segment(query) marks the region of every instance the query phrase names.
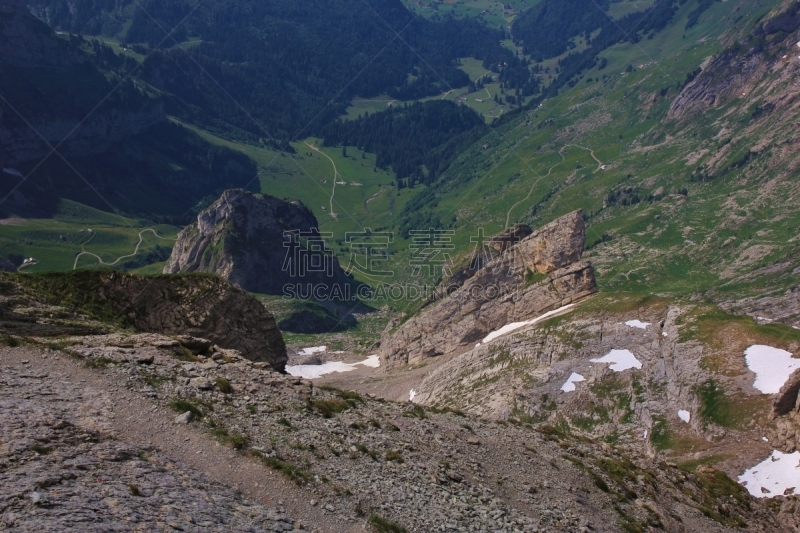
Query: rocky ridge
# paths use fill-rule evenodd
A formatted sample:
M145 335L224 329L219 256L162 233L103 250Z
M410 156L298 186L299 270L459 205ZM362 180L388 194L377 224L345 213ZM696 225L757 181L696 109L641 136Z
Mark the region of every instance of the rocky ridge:
M582 299L596 291L593 269L589 263L580 260L583 251L585 236L583 213L579 210L561 217L528 235L517 243L509 246L498 256L473 273L443 300L430 306L392 331L387 332L381 342L380 353L382 362L388 368L423 362L426 358L463 352L491 332L511 322L522 321Z

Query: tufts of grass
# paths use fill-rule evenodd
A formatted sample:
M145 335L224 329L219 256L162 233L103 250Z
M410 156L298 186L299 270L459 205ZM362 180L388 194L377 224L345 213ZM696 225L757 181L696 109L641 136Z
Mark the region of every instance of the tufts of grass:
M169 406L175 411L182 414L188 411L192 413L196 418L202 418L203 412L195 404L185 400L180 399L176 399L170 402Z
M249 413L253 415L257 414L258 410L257 410L256 406L255 406L251 404L247 404L245 407L245 408Z
M391 450L386 452L386 460L389 461L393 461L401 464L405 461L404 460L398 452Z
M88 359L84 364L85 367L95 369L107 368L113 361L109 359L100 357L102 358L96 358Z
M42 455L46 455L52 452L52 448L47 446L36 444L30 447L31 451L35 452L38 454Z
M425 410L422 406L415 404L412 408L404 412L402 416L422 419L426 419L427 417Z
M331 418L335 415L344 411L352 407L352 403L344 400L336 399L332 399L330 400L319 400L311 402L311 406L321 414L325 418Z
M172 377L157 375L152 375L146 374L142 376L143 381L149 385L154 388L160 387L163 383L168 381L173 382L175 379Z
M368 524L371 526L374 533L407 533L407 529L402 526L383 517L377 514L372 514L368 520Z
M284 417L280 417L276 422L278 424L286 427L291 429L294 427L293 426L289 420Z
M256 450L251 450L250 453L261 460L265 465L285 475L292 480L299 484L303 484L311 479L311 474L306 470L298 466L279 459L274 457L269 457Z
M139 487L135 484L129 484L128 489L129 487L129 491L132 496L141 496L141 492Z
M368 449L367 447L361 444L355 444L355 448L360 452L364 454L369 455L373 460L377 461L378 459L378 455L376 451Z
M380 429L381 427L381 425L377 419L371 418L369 421L369 423L372 427L376 429Z
M233 393L233 388L230 382L226 378L218 377L215 381L217 387L221 392L225 394L229 394Z

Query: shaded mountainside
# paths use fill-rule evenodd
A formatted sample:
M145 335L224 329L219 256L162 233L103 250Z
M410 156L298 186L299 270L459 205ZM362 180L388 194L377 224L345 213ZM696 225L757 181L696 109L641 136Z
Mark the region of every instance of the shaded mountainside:
M115 211L184 223L198 205L206 205L225 188L251 186L256 180L255 164L247 157L226 148L212 146L187 129L167 123L162 100L129 77L137 63L129 58L116 55L109 47L72 36L60 36L29 12L24 2L7 0L0 8L0 137L0 169L0 193L3 203L0 214L47 217L55 213L59 198L67 198L106 211Z
M272 315L259 301L241 289L217 277L200 275L144 277L112 272L83 272L65 274L17 275L6 274L2 279L2 326L5 332L32 335L59 335L92 331L101 332L116 328L129 328L140 331L206 338L222 347L238 350L246 359L267 363L277 371L283 371L287 358L284 341Z
M94 35L103 34L156 51L144 62L142 78L169 95L169 112L214 131L284 146L314 124L323 124L343 113L353 96L369 97L386 94L399 99L417 99L469 84L469 76L457 68L456 58L492 56L495 64L514 60L514 53L501 46L502 33L471 19L445 18L433 21L412 15L399 0L378 0L365 4L357 0L295 2L291 0L229 2L216 0L195 6L182 0L149 0L143 3L48 0L30 0L31 7L55 28Z
M113 91L113 86L71 40L60 38L45 23L31 15L23 0L3 0L0 11L0 92L3 96L0 107L0 161L6 167L25 161L42 157L49 153L52 145L59 144L73 129L77 128L58 150L67 155L84 155L101 153L115 142L135 134L164 119L162 104L141 94L130 81ZM88 116L86 122L78 126Z
M298 202L286 201L237 189L225 191L219 199L198 215L197 221L181 231L168 263L164 268L164 273L191 272L204 272L216 274L249 291L266 294L284 294L286 284L307 286L327 284L326 297L334 285L348 285L351 281L341 268L336 258L324 251L325 245L319 233L317 220L308 208Z
M531 319L544 312L570 304L594 293L596 288L593 270L589 263L580 261L583 251L585 236L583 212L576 211L558 219L534 232L513 245L509 246L496 258L453 287L448 287L447 295L442 301L433 304L392 331L386 332L381 342L380 353L382 361L388 368L409 364L423 363L426 358L463 351L489 334L509 323Z

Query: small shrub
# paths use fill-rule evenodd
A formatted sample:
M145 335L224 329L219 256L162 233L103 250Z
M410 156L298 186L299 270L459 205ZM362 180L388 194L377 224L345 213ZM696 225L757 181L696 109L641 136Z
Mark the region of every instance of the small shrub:
M373 418L369 420L370 425L375 428L378 429L382 428L381 427L381 425L378 420L377 420Z
M246 435L234 433L228 437L228 441L234 449L240 449L244 448L247 444L249 439Z
M407 529L402 526L383 517L380 515L374 514L369 517L368 522L375 533L407 533Z
M280 417L276 422L278 424L286 427L291 429L293 426L290 421L284 417Z
M0 343L8 347L15 347L19 346L19 342L16 338L9 336L2 336L4 337L0 338Z
M128 489L129 487L129 491L132 496L141 496L141 492L139 487L135 484L129 484Z
M245 407L248 412L253 415L257 414L257 410L256 406L249 404L245 406Z
M229 394L233 393L233 388L230 383L226 378L218 377L215 381L217 387L221 392L225 394Z

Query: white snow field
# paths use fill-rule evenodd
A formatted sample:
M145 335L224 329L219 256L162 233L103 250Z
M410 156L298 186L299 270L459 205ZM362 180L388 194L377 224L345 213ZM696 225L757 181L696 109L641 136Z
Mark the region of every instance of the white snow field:
M777 393L795 369L800 368L800 359L793 358L790 352L780 349L764 345L753 345L745 350L745 358L748 368L754 372L756 376L753 387L766 394L773 394Z
M797 490L800 486L800 452L796 451L790 454L786 454L774 449L770 457L746 471L738 478L739 482L745 486L750 494L758 498L785 495L800 494Z
M591 362L598 363L611 363L610 369L616 372L620 372L632 368L639 369L642 367L642 363L635 357L633 353L626 349L620 350L612 349L608 354L601 358L597 359L590 359Z
M286 370L290 375L307 379L314 379L335 372L346 372L354 370L357 365L366 366L376 368L381 365L378 354L369 356L366 360L350 364L339 361L335 362L327 362L320 365L287 365Z
M685 410L679 410L678 413L678 417L682 420L687 423L689 423L691 419L691 415L689 411Z
M625 322L625 325L631 327L642 329L646 329L650 324L650 323L639 321L638 319L636 320L630 320Z

